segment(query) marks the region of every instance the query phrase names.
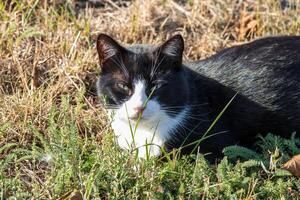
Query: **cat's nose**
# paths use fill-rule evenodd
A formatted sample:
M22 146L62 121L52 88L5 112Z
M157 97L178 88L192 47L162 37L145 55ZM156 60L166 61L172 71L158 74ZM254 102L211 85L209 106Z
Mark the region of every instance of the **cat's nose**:
M135 111L134 116L131 117L131 119L138 119L139 115L141 115L145 109L147 107L143 106L139 106L132 109Z
M145 109L145 107L143 106L138 106L140 107L135 107L134 110L139 113L142 113Z

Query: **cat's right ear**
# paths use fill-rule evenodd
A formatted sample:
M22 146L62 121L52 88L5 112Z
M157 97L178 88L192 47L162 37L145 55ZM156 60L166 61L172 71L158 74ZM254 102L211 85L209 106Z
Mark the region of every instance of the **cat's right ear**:
M166 55L180 59L181 59L183 53L184 47L184 41L181 35L178 34L172 37L162 44L160 48L162 53L164 53Z
M97 48L99 59L101 64L104 62L108 59L118 54L120 54L125 51L125 48L123 47L116 41L109 36L105 34L99 34L97 40Z

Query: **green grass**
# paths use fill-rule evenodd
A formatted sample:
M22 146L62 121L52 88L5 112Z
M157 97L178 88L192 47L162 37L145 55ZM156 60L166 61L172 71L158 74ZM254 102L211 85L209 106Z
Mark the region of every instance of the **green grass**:
M115 199L196 199L200 198L207 199L259 199L267 197L271 199L292 199L299 195L300 183L287 172L280 169L281 163L287 159L285 154L300 150L300 140L293 138L289 140L270 135L260 140L267 145L261 146L260 154L236 147L230 147L224 152L229 156L223 158L219 165L211 165L199 154L166 161L154 158L143 161L136 159L134 154L130 155L128 152L120 151L115 144L112 133L108 130L100 145L94 135L88 135L80 132L77 121L81 117L77 114L86 106L79 98L74 105L70 104L70 97L63 96L60 105L52 107L47 117L47 127L43 135L38 128L29 122L31 142L26 145L21 145L17 143L7 143L1 147L0 152L7 154L0 162L0 194L2 198L14 197L18 199L28 198L43 199L55 199L68 192L77 191L86 199L108 198ZM245 160L236 164L229 163L228 159L235 159L236 155ZM87 117L83 123L87 129L91 129L91 121ZM2 136L11 125L5 124L0 127ZM268 159L277 151L284 155L278 155L272 160ZM274 149L277 145L280 149Z
M190 59L205 58L222 48L263 36L272 35L300 35L300 13L298 1L291 1L291 6L282 11L277 0L267 0L253 3L245 1L238 5L235 1L218 0L177 2L169 0L146 1L142 4L138 1L132 1L128 7L122 7L118 4L108 3L105 7L97 8L77 9L71 1L4 0L0 2L0 166L0 199L66 199L76 195L86 199L297 199L299 195L300 181L281 169L282 164L300 151L300 140L295 138L284 139L270 134L260 138L255 151L235 146L224 149L225 156L219 164L209 164L200 153L180 158L168 159L153 158L143 161L136 159L135 154L120 150L115 144L113 135L104 109L95 94L95 82L100 70L94 40L96 35L101 32L109 34L124 43L157 43L176 33L182 34L185 40L185 58Z

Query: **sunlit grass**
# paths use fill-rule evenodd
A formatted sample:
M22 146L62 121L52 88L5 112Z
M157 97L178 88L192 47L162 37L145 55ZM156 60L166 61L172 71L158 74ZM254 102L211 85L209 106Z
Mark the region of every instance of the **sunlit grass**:
M287 141L270 135L259 140L257 152L239 147L231 147L223 150L227 156L217 165L208 164L201 154L197 154L179 158L175 155L165 154L166 160L151 158L141 161L136 159L134 153L122 151L117 147L104 110L97 99L95 89L95 81L100 71L93 39L100 32L109 34L124 43L149 43L156 44L176 33L182 34L185 40L185 58L196 59L208 57L221 48L262 36L273 35L300 35L300 22L299 1L293 1L285 8L280 7L279 2L270 0L237 4L235 1L213 0L178 3L174 1L134 1L128 6L121 7L118 3L108 3L104 7L79 9L74 6L71 1L4 0L0 2L0 149L0 199L52 199L77 195L87 199L250 199L296 199L299 195L299 181L286 172L280 170L281 164L299 150L299 141L293 137Z

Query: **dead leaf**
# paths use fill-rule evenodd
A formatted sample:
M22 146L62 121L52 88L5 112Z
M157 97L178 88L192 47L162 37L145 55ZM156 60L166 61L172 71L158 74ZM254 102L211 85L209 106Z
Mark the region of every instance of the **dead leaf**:
M297 155L292 157L293 158L289 160L289 161L284 164L282 168L292 173L292 174L298 178L300 178L300 154Z

